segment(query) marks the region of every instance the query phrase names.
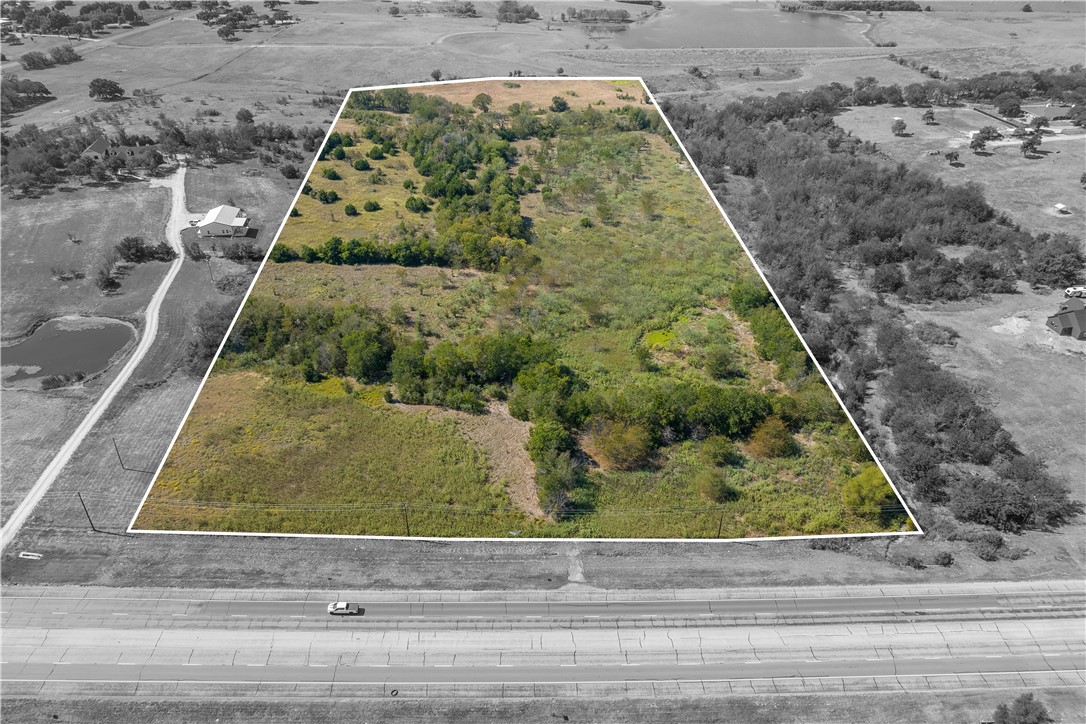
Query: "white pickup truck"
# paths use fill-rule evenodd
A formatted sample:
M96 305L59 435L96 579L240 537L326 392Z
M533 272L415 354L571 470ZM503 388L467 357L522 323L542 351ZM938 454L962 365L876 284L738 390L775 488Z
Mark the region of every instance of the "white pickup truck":
M327 610L330 615L364 615L365 609L361 608L359 604L344 602L336 602L328 605Z

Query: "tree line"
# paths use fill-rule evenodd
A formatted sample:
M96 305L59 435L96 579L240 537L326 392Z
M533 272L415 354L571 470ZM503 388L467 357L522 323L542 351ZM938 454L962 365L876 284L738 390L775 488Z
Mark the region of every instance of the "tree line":
M873 145L848 135L832 121L836 107L852 91L838 85L768 98L747 98L715 111L696 104L665 102L665 112L718 195L728 195L728 179L735 173L755 181L751 194L727 200L768 277L817 358L831 372L848 407L882 449L882 455L916 502L921 521L945 506L958 520L992 526L1002 531L1058 525L1082 510L1039 460L1022 454L1002 425L971 388L929 360L927 349L892 307L846 289L841 278L848 272L868 293L895 293L911 301L958 299L1012 291L1015 280L1057 287L1080 279L1085 258L1074 240L1065 235L1031 235L989 206L980 187L948 185L922 171L882 161ZM893 446L876 436L864 410L874 383L879 389L877 421L891 432ZM939 247L967 244L978 248L959 261L945 256Z

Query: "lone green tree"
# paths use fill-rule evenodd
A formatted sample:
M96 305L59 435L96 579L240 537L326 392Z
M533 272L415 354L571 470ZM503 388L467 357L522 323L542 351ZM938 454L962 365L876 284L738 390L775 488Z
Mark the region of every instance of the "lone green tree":
M484 113L488 112L493 100L491 96L485 93L479 93L472 101L472 106Z
M1029 156L1033 155L1038 151L1041 144L1041 136L1038 134L1032 134L1023 139L1020 145L1020 152L1025 156Z
M970 150L977 154L985 150L986 145L986 141L978 135L976 135L971 139L969 146Z
M112 80L101 78L95 78L89 84L89 97L100 100L116 100L124 97L125 93L124 89L116 82Z
M899 118L893 120L891 127L892 133L896 136L901 136L905 133L906 129L906 124L904 120Z
M929 125L933 125L936 123L935 120L934 112L932 108L928 108L922 116L922 120L925 124Z

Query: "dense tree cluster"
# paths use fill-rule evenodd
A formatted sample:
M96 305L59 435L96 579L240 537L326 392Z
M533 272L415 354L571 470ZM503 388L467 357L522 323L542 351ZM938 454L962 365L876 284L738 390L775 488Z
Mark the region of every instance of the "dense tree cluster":
M564 14L568 19L583 22L628 22L630 19L630 12L624 9L595 8L585 9L578 9L570 6Z
M24 70L39 70L49 68L59 64L67 64L79 61L81 57L71 46L57 46L52 48L46 53L38 51L28 52L19 57L19 61Z
M138 264L153 261L159 261L170 262L177 258L178 254L167 241L163 240L157 244L153 245L149 243L140 236L126 236L114 248L122 261Z
M905 11L920 12L922 8L920 4L912 0L805 0L808 5L832 11Z
M516 2L516 0L500 0L497 7L497 19L499 22L516 23L523 23L533 19L539 19L539 13L529 4Z
M0 114L6 116L46 100L52 97L48 88L42 82L26 79L22 79L13 74L6 77L0 87Z
M35 7L29 2L8 0L1 4L3 18L9 19L24 32L33 34L66 35L81 37L91 36L96 32L111 24L136 24L144 22L142 16L132 4L116 2L93 2L80 5L75 8L79 14L74 18L63 11L74 3L62 1Z
M880 380L880 421L893 435L892 460L898 476L921 501L946 505L957 518L1009 531L1060 524L1082 510L1038 460L1022 455L998 420L969 387L928 359L927 351L891 309L859 299L842 288L840 274L871 269L862 282L874 292L893 292L912 300L958 299L994 292L1012 292L1015 279L1061 285L1080 280L1085 260L1076 242L1065 235L1030 235L991 209L978 186L949 186L921 171L883 162L870 146L843 133L832 121L832 112L848 89L822 86L810 92L747 99L714 112L694 105L669 104L665 110L708 179L721 194L731 172L754 179L754 191L740 209L760 262L816 356L833 374L847 406L862 423L870 382ZM729 304L752 320L768 299L734 286ZM939 247L964 245L977 248L960 260L944 256Z

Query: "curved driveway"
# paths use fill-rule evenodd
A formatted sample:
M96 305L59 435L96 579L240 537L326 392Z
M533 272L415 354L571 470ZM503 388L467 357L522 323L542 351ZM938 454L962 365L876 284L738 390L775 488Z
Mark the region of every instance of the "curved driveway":
M181 231L187 223L188 215L185 203L185 170L183 166L167 179L153 179L150 186L162 186L170 190L172 195L171 211L165 237L178 254L151 299L144 313L145 328L136 348L123 368L97 401L67 441L62 446L31 488L27 495L0 530L0 552L8 546L43 496L64 468L89 432L100 419L142 361L154 342L157 335L160 309L169 289L184 263L184 256L181 244Z

